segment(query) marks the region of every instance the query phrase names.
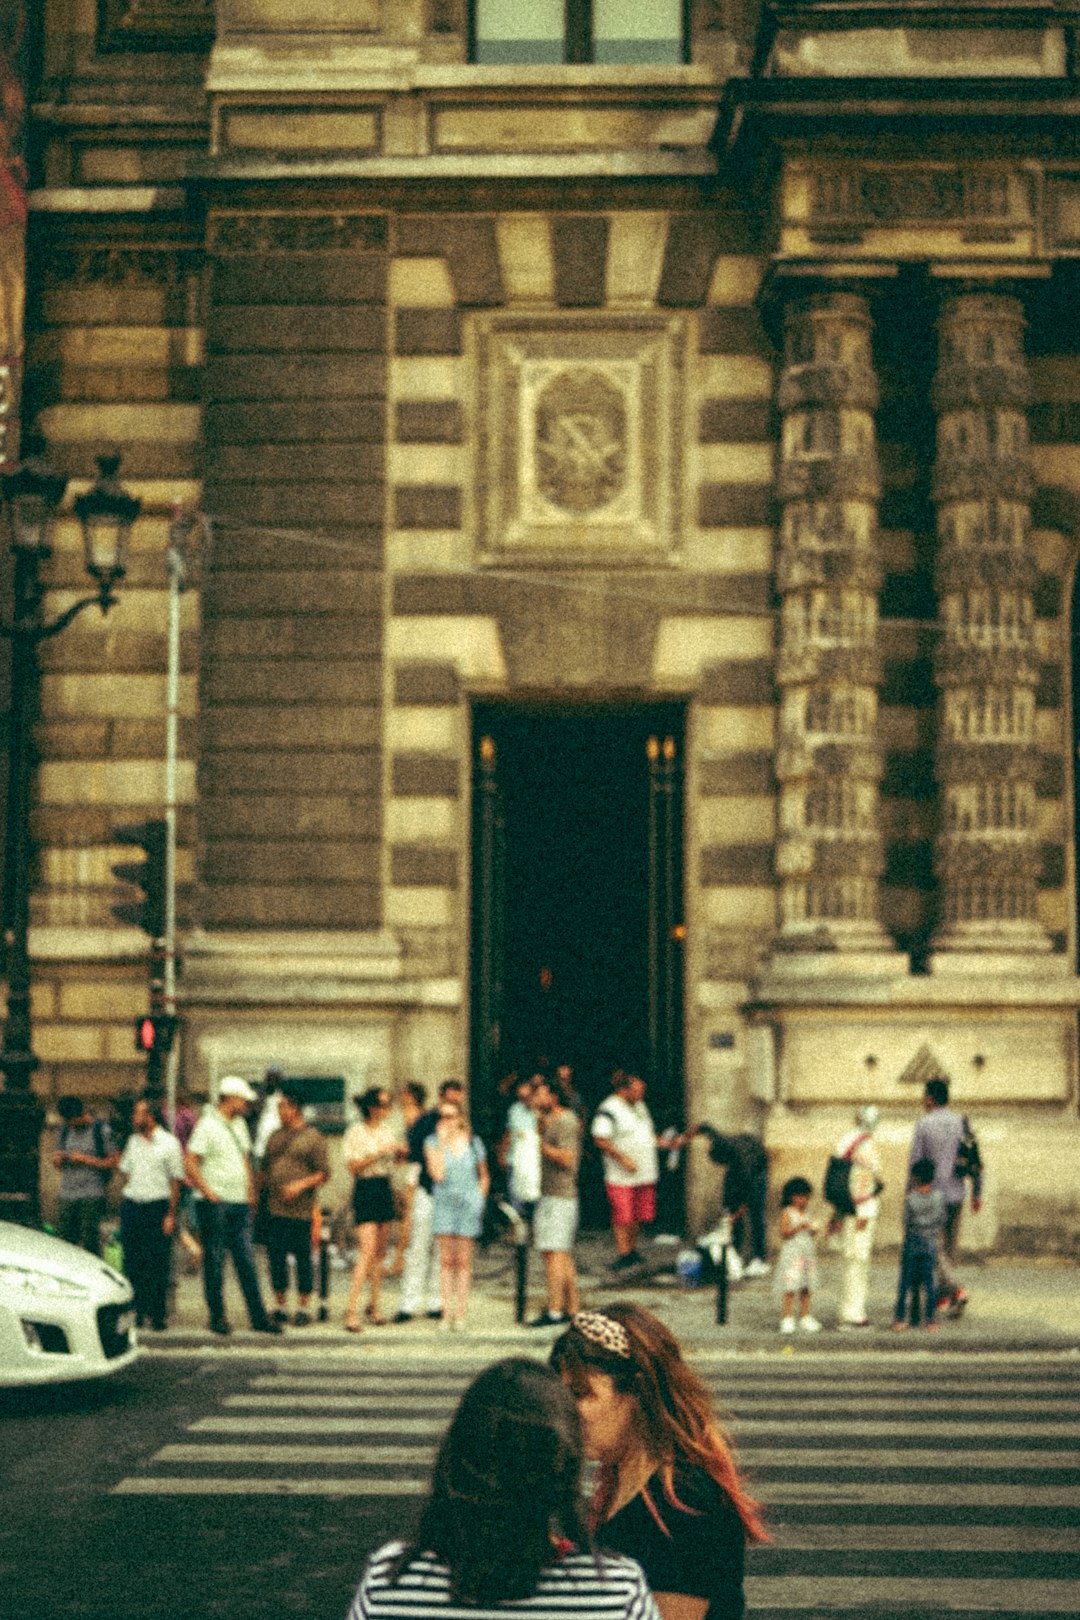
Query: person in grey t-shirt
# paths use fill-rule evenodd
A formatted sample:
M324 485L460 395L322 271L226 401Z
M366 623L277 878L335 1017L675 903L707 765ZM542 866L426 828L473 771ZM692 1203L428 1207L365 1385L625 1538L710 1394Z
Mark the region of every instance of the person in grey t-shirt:
M61 1172L59 1193L58 1228L61 1238L100 1256L100 1225L106 1213L106 1192L111 1173L120 1160L109 1125L91 1114L79 1096L67 1095L60 1098L57 1106L62 1122L53 1163Z
M946 1215L945 1195L933 1186L935 1167L931 1158L921 1158L911 1167L912 1186L904 1203L904 1230L899 1287L894 1315L894 1331L903 1331L908 1326L907 1309L910 1294L913 1318L918 1313L920 1288L925 1295L925 1328L936 1331L937 1293L935 1282L935 1265Z
M532 1101L539 1118L541 1162L540 1198L533 1213L533 1245L543 1254L548 1302L544 1311L527 1325L533 1327L564 1326L578 1310L580 1305L573 1251L578 1222L577 1178L580 1159L582 1126L577 1114L567 1105L566 1091L558 1082L539 1077L534 1081Z

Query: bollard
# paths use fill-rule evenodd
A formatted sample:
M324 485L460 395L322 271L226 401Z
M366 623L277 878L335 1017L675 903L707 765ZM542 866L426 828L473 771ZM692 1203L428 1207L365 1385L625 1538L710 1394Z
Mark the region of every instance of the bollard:
M728 1257L729 1245L725 1242L721 1247L717 1284L716 1307L716 1320L719 1325L726 1325L728 1317Z
M527 1272L528 1253L530 1233L528 1224L517 1209L507 1201L500 1201L499 1211L507 1223L507 1234L515 1249L515 1321L519 1326L524 1322L526 1310Z
M526 1290L528 1247L526 1242L515 1242L515 1321L519 1326L524 1322L526 1310Z
M717 1278L716 1307L716 1321L718 1325L726 1325L728 1318L728 1295L729 1289L728 1258L732 1235L732 1222L725 1214L716 1230L719 1254Z
M327 1213L323 1211L323 1218L320 1223L318 1237L319 1272L318 1276L319 1304L317 1316L318 1322L326 1322L329 1318L329 1309L328 1305L330 1268L329 1261L330 1239L329 1218Z

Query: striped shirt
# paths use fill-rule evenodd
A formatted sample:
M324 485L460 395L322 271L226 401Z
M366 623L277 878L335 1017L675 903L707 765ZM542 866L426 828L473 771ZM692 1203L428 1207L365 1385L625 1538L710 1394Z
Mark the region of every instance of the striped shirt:
M505 1620L506 1615L521 1615L537 1620L659 1620L659 1613L639 1565L630 1558L608 1553L597 1559L591 1553L571 1552L543 1571L534 1595L487 1608L455 1604L450 1597L450 1570L431 1553L415 1554L394 1583L390 1585L391 1568L404 1551L404 1543L396 1541L386 1544L369 1559L350 1610L349 1620L463 1620Z

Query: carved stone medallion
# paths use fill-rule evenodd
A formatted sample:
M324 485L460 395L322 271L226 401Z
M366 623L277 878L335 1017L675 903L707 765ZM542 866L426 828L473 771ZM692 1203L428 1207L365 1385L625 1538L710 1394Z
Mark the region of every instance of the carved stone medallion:
M480 549L492 561L529 552L536 561L557 561L571 555L599 555L613 562L671 553L678 533L683 378L686 329L683 317L666 315L603 319L593 316L517 317L497 315L477 321L478 398L484 402L479 421Z
M622 394L600 371L576 368L559 373L542 391L536 405L534 424L535 477L538 489L553 506L570 513L590 513L608 505L626 482L627 415Z

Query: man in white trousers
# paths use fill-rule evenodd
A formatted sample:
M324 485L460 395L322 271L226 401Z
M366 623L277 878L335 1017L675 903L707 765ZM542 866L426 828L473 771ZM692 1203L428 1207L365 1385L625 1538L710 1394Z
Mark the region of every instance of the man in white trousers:
M841 1232L842 1265L838 1327L847 1330L870 1327L867 1300L872 1249L879 1210L879 1193L881 1189L881 1165L873 1138L880 1111L873 1105L864 1105L857 1110L855 1128L840 1139L835 1150L837 1156L850 1158L851 1166L849 1185L854 1212L843 1216Z
M418 1112L407 1126L408 1162L410 1179L415 1178L412 1193L408 1244L405 1252L398 1309L393 1319L394 1323L404 1323L423 1313L433 1320L442 1317L440 1269L432 1232L433 1206L432 1183L425 1163L424 1142L434 1133L439 1120L438 1107ZM422 1086L412 1082L407 1087L403 1105L408 1113L422 1109L427 1097ZM458 1080L447 1080L439 1087L439 1099L464 1103L464 1088Z

